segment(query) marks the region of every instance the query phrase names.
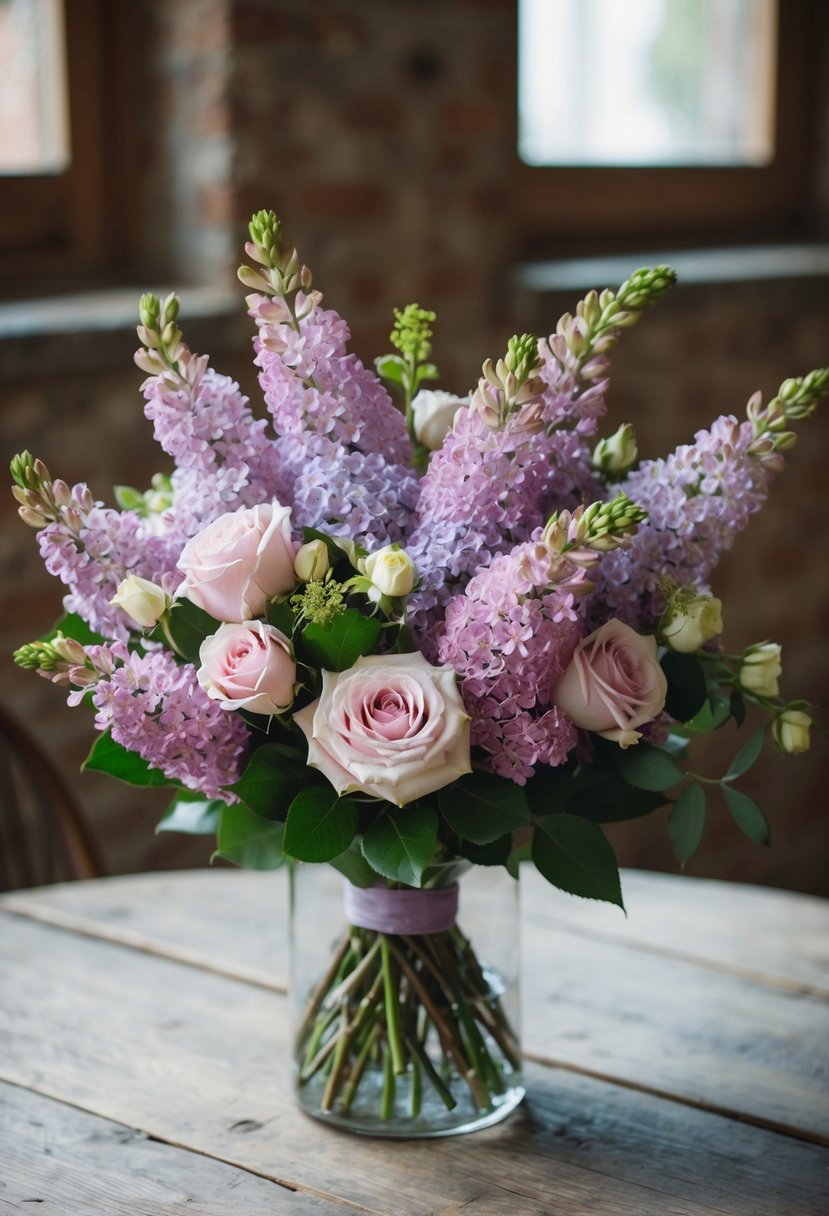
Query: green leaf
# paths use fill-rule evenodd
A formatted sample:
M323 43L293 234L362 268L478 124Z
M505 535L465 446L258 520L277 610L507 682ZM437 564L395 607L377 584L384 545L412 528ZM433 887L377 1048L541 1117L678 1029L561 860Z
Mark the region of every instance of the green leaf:
M186 790L176 796L167 809L155 829L156 833L164 831L174 831L196 835L211 835L217 831L221 814L227 803L220 799L206 799L198 793Z
M746 714L746 710L744 698L738 690L733 690L730 697L729 704L730 713L739 728L743 724Z
M696 715L689 721L685 725L695 733L709 733L721 726L730 717L730 705L728 700L709 696L709 698ZM714 702L712 707L712 698Z
M441 814L455 833L462 838L478 845L486 845L508 832L530 822L530 810L526 797L520 787L513 782L488 773L472 772L441 791L438 798Z
M306 649L311 659L327 671L342 672L351 668L360 656L374 652L381 633L381 624L378 618L365 616L354 608L348 608L335 619L330 626L324 627L312 622L304 628L303 637Z
M417 389L421 382L425 380L435 380L439 379L439 372L437 367L434 363L426 362L427 363L418 364L415 370L414 381L414 389Z
M704 788L697 782L691 782L681 793L671 812L669 820L669 833L676 858L683 868L698 847L702 838L705 820L706 800Z
M378 376L395 384L402 385L404 366L404 361L398 356L391 354L376 357L374 361L375 370Z
M415 887L420 887L423 872L433 858L438 846L438 816L433 807L414 804L395 811L380 814L363 837L363 856L377 873L389 879Z
M169 630L176 647L182 656L191 663L198 664L200 647L205 638L216 633L221 623L212 617L185 597L174 599L169 612Z
M356 803L346 798L341 798L331 786L312 786L300 791L290 805L285 827L284 852L297 860L309 862L326 862L338 857L351 845L358 827L358 808Z
M260 870L271 870L279 868L285 861L282 845L285 826L281 823L264 821L241 802L224 808L221 814L217 838L217 854L249 869Z
M543 877L553 885L571 894L610 902L624 909L617 863L612 849L599 826L582 817L564 814L550 816L538 822L532 844L532 860Z
M377 882L378 876L362 855L359 843L355 840L348 849L330 860L329 864L346 878L353 885L357 887L366 888Z
M269 601L266 606L265 614L267 622L279 630L288 638L292 638L296 620L296 616L288 601Z
M749 770L758 758L762 749L765 737L766 728L764 725L752 735L738 751L727 771L724 780L729 781L734 780Z
M505 865L509 859L512 849L512 834L506 834L491 842L483 845L477 845L468 840L461 841L461 848L463 856L476 865L488 866Z
M768 822L760 807L748 796L742 792L727 785L722 785L721 789L733 818L743 833L754 842L764 845L770 845L770 831Z
M307 770L301 760L282 745L275 743L266 743L255 750L239 780L229 788L238 795L258 817L269 820L284 819L289 807L297 793L308 780Z
M661 659L661 665L668 681L668 689L665 707L668 713L679 722L687 722L695 716L706 702L707 686L705 672L699 660L692 655L676 653L669 651Z
M522 863L532 860L532 839L526 841L510 853L505 864L507 870L516 881L519 877L520 867Z
M102 644L106 641L101 635L92 630L90 626L76 613L67 613L59 619L50 633L40 640L45 641L52 640L59 631L66 637L73 639L83 645L97 645Z
M601 780L582 789L576 786L567 801L567 813L582 816L597 823L621 821L644 816L663 806L668 799L660 792L637 788L611 774L599 774Z
M125 783L142 787L181 787L181 782L167 777L159 770L151 767L136 753L128 750L112 739L111 733L108 731L98 737L81 767L85 770L103 772Z
M624 750L620 750L617 759L617 766L624 780L629 784L644 790L659 791L668 789L679 782L684 777L684 772L666 752L643 742Z

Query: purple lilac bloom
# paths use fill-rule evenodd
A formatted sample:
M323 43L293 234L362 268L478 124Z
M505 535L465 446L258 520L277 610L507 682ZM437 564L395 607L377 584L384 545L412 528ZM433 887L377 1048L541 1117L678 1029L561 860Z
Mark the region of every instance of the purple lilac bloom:
M640 631L652 629L663 608L657 583L663 573L681 585L704 588L722 553L731 547L737 534L745 528L751 515L760 509L768 493L769 471L748 450L753 438L752 424L727 416L719 418L708 431L698 431L693 445L682 445L668 458L644 462L622 482L620 488L649 514L647 521L640 525L628 548L605 555L601 563L597 590L591 598L591 617L598 622L613 614Z
M572 588L586 580L586 573L555 557L536 533L535 539L493 559L490 566L473 577L464 591L449 602L437 648L438 660L456 670L464 702L471 717L471 742L485 751L492 770L523 785L538 764L561 765L578 740L576 728L562 712L550 704L550 691L567 666L585 630Z
M343 448L381 455L390 465L406 465L412 456L405 420L374 373L366 369L357 357L346 352L350 331L340 316L299 292L296 298L297 323L285 318L285 302L255 295L247 299L260 331L254 345L262 388L278 434L300 440L306 432L324 436Z
M95 723L97 730L111 730L113 739L169 778L209 797L233 803L236 797L221 788L237 780L249 740L248 729L238 715L223 710L200 688L193 665L177 663L171 654L159 649L146 654L131 652L116 644L112 647L89 647L86 654L102 676L92 687L92 699L97 711ZM70 696L70 703L75 703L88 689Z

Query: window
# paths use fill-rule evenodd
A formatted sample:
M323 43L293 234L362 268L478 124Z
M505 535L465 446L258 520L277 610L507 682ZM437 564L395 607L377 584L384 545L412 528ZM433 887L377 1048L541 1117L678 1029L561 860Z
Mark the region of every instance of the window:
M811 0L579 0L519 0L519 176L523 210L530 246L557 241L559 247L602 234L607 247L634 239L734 239L791 233L798 222L809 134Z
M106 222L122 200L104 196L104 179L123 181L122 150L125 141L117 139L126 104L124 55L130 5L99 0L0 0L0 281L8 292L18 290L25 277L25 290L38 290L38 279L51 287L100 275L110 250L114 226Z

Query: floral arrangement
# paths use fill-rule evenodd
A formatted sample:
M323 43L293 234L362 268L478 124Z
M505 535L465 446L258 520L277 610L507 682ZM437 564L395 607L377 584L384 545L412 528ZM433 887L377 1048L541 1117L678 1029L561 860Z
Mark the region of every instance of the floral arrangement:
M623 904L618 869L600 824L669 808L666 826L683 865L699 844L712 785L749 838L765 843L769 832L762 811L735 783L757 758L768 730L779 751L792 754L809 747L809 705L779 698L780 647L764 641L731 656L721 649L722 613L709 582L719 557L760 507L795 438L790 426L808 417L829 387L829 370L786 381L768 405L753 395L743 420L725 416L665 459L640 462L629 424L600 439L610 353L622 334L674 281L667 266L637 272L616 291L590 292L547 338L514 337L465 399L428 389L433 315L413 304L396 313L390 352L369 369L347 351L348 327L320 295L272 211L254 215L241 276L255 328L255 360L269 418L257 416L238 386L182 344L177 298L142 297L138 332L146 416L175 468L145 491L116 487L118 509L103 506L83 484L70 487L25 451L11 463L20 514L35 530L46 567L66 585L65 616L53 634L18 650L17 661L69 689L69 703L91 706L99 734L86 765L140 785L169 785L177 791L161 828L216 834L218 855L264 869L288 859L334 865L355 892L445 890L465 864L515 868L527 856L549 882L574 894ZM323 1109L348 1110L372 1061L383 1072L382 1110L393 1111L395 1077L410 1076L413 1113L425 1078L448 1109L447 1068L465 1078L476 1110L490 1109L518 1064L514 1036L470 946L451 920L426 939L352 926L310 1005L300 1042L300 1083L323 1086ZM767 716L717 783L688 768L689 743L732 718L741 724L748 702Z

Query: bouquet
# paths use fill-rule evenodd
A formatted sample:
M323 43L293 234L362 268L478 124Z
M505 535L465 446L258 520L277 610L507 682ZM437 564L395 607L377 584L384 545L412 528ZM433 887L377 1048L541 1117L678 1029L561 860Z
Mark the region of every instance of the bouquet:
M726 415L665 459L640 462L629 424L600 439L612 347L675 280L667 266L638 271L616 291L590 292L546 339L516 335L466 398L426 388L438 375L430 359L434 314L413 304L395 312L391 351L368 368L346 349L350 331L319 293L272 211L253 216L242 279L255 328L254 355L268 416L257 415L236 384L183 345L176 298L142 297L138 332L146 416L173 466L146 491L116 486L117 509L103 505L84 484L69 487L26 451L12 461L14 493L49 570L66 585L65 616L51 635L19 649L15 660L69 689L69 704L91 707L99 734L85 765L137 784L171 786L176 792L161 827L216 834L218 856L261 869L284 862L329 863L345 876L347 928L308 1004L298 1035L298 1085L316 1088L319 1110L343 1115L373 1101L379 1119L393 1119L405 1083L408 1118L417 1120L426 1091L449 1112L458 1104L457 1079L474 1112L493 1112L515 1086L521 1058L497 982L455 920L457 876L468 866L516 868L526 857L550 883L575 895L623 904L618 868L601 824L660 810L681 865L695 852L715 788L745 835L764 844L769 832L762 810L737 785L769 737L782 753L809 747L810 706L779 698L780 647L766 640L729 654L722 647L722 606L709 587L719 557L762 504L802 421L829 387L829 369L786 381L767 405L755 393L742 420ZM698 737L744 715L751 704L764 715L719 781L696 774L690 758Z

